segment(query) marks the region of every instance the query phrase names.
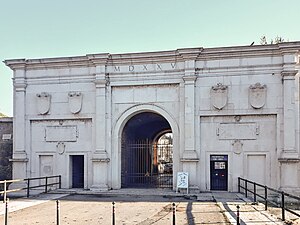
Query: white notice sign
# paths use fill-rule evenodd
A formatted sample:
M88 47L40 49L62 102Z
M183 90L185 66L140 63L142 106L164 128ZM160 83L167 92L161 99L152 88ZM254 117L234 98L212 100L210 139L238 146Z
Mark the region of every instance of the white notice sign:
M177 187L176 189L178 193L178 189L181 188L186 188L187 190L187 194L188 192L188 173L186 172L178 172L177 175Z

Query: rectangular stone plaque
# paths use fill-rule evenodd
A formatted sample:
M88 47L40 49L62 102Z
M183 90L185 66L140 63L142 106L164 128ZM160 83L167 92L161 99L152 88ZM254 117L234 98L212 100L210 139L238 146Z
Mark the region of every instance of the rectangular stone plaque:
M45 130L45 138L46 142L76 142L77 140L78 135L77 134L77 126L47 126Z
M2 140L11 140L12 138L12 134L3 134L2 136Z
M218 128L217 129L217 136L218 134L220 140L237 140L235 139L242 140L253 140L257 139L257 136L259 133L258 125L255 123L220 123Z

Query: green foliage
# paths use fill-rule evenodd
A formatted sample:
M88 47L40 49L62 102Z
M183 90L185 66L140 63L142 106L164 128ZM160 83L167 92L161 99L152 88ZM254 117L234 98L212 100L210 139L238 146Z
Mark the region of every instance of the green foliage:
M0 117L8 117L6 115L0 112Z

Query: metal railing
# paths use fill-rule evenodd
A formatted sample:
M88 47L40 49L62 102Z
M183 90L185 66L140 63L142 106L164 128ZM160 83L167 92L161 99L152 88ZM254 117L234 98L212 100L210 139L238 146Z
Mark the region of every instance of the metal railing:
M58 176L51 176L39 177L22 179L8 180L0 181L0 185L3 185L3 191L0 191L0 194L3 194L3 203L5 204L4 221L4 225L8 225L8 204L9 200L7 197L7 193L16 192L26 190L27 192L27 197L29 197L30 193L30 189L42 187L45 187L44 192L47 193L48 191L49 186L58 185L59 188L61 188L61 175L56 175ZM17 183L20 182L26 182L26 187L8 190L8 186L13 183ZM34 180L39 181L44 181L44 184L35 185L31 186L32 182L30 182ZM59 208L59 203L57 203L57 214L58 216ZM57 225L59 225L59 220L57 220ZM54 181L52 180L55 179Z
M59 188L61 188L61 175L55 175L57 176L52 176L38 177L21 179L9 180L0 181L0 185L3 184L3 191L0 191L0 194L3 194L4 203L5 202L7 194L7 193L16 192L22 191L25 190L27 191L26 196L29 197L30 195L30 189L39 188L39 187L43 187L45 188L44 191L46 193L48 192L49 186L58 185ZM21 188L13 189L8 190L8 186L13 183L20 183L22 182L26 182L26 187ZM37 180L44 181L44 184L35 185L31 186L33 180ZM54 181L52 180L55 179Z
M265 210L267 210L268 206L268 204L281 208L282 220L285 221L285 211L287 211L299 217L300 217L300 214L296 212L290 207L288 206L296 205L300 205L300 197L286 193L287 192L277 190L273 188L271 188L265 185L259 184L255 182L239 177L238 178L238 192L242 194L242 189L245 196L246 198L250 197L249 194L250 192L253 196L253 201L256 202L258 198L262 199L265 206ZM294 203L290 204L287 203L286 197L290 198ZM271 192L276 194L272 197L270 194ZM278 201L275 200L274 196L277 196Z

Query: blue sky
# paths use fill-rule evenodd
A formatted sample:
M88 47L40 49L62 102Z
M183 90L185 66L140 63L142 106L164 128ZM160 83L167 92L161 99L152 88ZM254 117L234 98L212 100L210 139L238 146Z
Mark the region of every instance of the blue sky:
M261 36L265 35L270 39L279 35L291 41L300 41L300 0L294 0L250 0L141 0L24 0L0 0L0 60L16 58L37 58L81 55L106 52L115 53L166 50L188 47L214 47L238 45L249 45L254 41L258 45ZM0 62L0 111L12 117L12 71Z

